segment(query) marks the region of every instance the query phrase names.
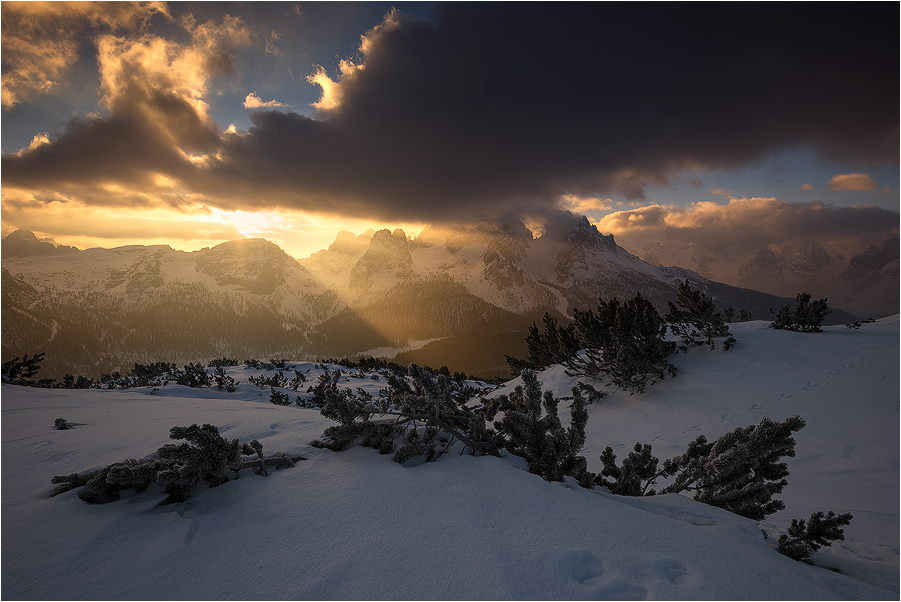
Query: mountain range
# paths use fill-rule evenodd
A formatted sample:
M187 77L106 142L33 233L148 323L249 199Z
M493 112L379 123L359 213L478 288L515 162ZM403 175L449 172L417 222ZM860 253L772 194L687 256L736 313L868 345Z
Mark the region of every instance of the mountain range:
M79 250L36 239L33 233L19 229L2 240L2 360L46 351L43 376L59 378L66 373L92 375L130 370L134 362L293 357L325 358L368 354L394 358L400 363L415 361L490 377L509 374L503 355L525 356L524 334L531 322L539 322L546 311L564 319L575 309L596 307L599 298L630 298L639 291L664 314L684 279L713 298L719 308L743 308L759 319L769 319L769 310L790 303L791 299L716 282L685 268L654 266L625 250L582 217L536 236L520 222L489 222L458 229L427 228L414 239L400 230L370 230L360 235L340 232L330 247L299 261L264 239L239 239L190 253L162 245ZM854 318L836 308L828 323L846 323ZM872 271L864 256L856 262L867 279Z
M715 281L783 296L793 296L800 291L809 292L815 298L827 298L829 303L857 316L877 318L895 314L899 308L899 238L897 234L880 243L863 247L848 241L821 242L800 238L783 244L780 248L740 249L696 243L643 243L630 248L637 256L654 265L679 265Z

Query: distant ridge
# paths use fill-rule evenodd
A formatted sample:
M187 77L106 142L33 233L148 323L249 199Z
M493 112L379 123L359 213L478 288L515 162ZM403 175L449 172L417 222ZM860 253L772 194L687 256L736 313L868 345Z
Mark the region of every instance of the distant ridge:
M712 297L719 307L745 308L757 319L770 319L769 308L791 303L790 299L717 283L682 268L653 266L631 254L583 218L556 226L537 239L521 222L484 222L466 228L448 229L427 228L415 239L398 230L370 231L359 236L342 231L330 248L298 261L266 239L240 239L190 253L161 245L77 250L39 241L30 232L20 231L3 240L2 323L3 359L46 351L45 371L58 379L66 373L91 375L130 370L135 362L290 357L322 358L351 356L375 349L414 349L401 357L426 357L449 368L488 377L507 375L503 356L521 351L510 347L547 311L565 320L576 309L596 307L599 298L631 298L638 291L664 313L683 279ZM848 323L853 317L836 309L828 323ZM433 342L417 353L415 341Z

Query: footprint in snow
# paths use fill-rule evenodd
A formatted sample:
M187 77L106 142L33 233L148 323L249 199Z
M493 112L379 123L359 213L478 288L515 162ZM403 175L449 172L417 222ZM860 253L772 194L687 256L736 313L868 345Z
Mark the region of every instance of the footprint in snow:
M733 420L733 419L730 415L726 414L723 414L720 419L720 423Z
M577 550L568 552L561 557L560 564L568 576L579 583L583 583L588 580L599 576L605 573L601 559L594 554L586 550Z
M660 559L655 564L655 569L668 581L673 584L677 585L685 581L685 577L688 572L687 568L679 561L672 559Z
M779 400L785 399L793 397L793 395L785 393L781 393L778 399Z
M754 404L747 410L750 411L761 410L765 409L765 406L762 406L758 404Z

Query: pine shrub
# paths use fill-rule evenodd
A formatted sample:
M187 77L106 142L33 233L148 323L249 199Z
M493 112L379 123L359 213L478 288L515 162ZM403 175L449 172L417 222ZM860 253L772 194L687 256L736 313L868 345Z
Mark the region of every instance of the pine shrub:
M771 499L787 485L788 467L780 459L795 456L793 434L806 425L801 416L793 416L780 423L764 418L759 424L736 429L711 443L702 435L690 444L683 455L665 461L660 467L658 458L653 456L651 446L636 443L634 451L624 459L622 467L617 467L612 448L607 447L601 457L604 468L596 480L596 484L607 487L614 493L625 495L651 495L658 493L652 488L660 478L672 478L672 483L658 492L663 494L670 493L693 492L695 500L756 520L762 520L767 516L785 508L784 501Z
M783 329L800 332L811 333L822 332L821 325L826 316L833 312L828 307L826 298L812 302L810 293L801 292L796 297L796 307L792 310L789 305L783 306L776 314L770 307L770 312L775 316L775 320L770 324L773 329Z
M227 374L222 364L219 365L215 366L215 370L212 376L217 386L218 390L225 390L228 392L236 392L239 382Z
M323 399L320 405L322 415L339 423L324 430L323 439L312 442L312 446L340 451L357 442L364 446L377 448L382 453L394 453L393 460L404 463L417 457L433 460L447 452L455 441L459 441L475 455L490 454L499 455L495 434L486 425L486 418L458 403L460 383L444 375L434 376L429 370L412 363L408 369L409 382L393 375L388 378L389 386L381 391L377 400L361 389L354 393L348 388L338 389L337 382L340 370L327 377L323 374L314 397Z
M242 444L236 439L228 440L220 435L217 427L209 424L199 426L195 424L188 427L173 427L170 431L170 439L186 441L180 444L170 443L158 448L155 457L143 459L127 459L96 470L51 478L51 483L58 485L51 497L80 486L86 488L78 495L82 500L91 503L117 499L122 488L133 488L137 491L144 491L153 481L164 485L168 496L163 504L184 502L194 488L202 482L214 487L228 481L230 472L238 473L245 463L241 455L257 454L262 473L266 472L266 462L262 453L262 445L256 440Z
M604 469L595 477L595 484L607 488L616 495L634 496L655 495L655 491L652 487L661 473L658 469L659 460L651 454L653 448L648 444L635 443L634 450L623 460L621 468L616 465L616 456L610 446L606 447L600 458Z
M668 327L651 303L637 293L633 298L624 303L615 298L609 301L600 301L597 312L574 310L576 336L583 351L565 362L569 375L596 378L609 377L612 384L632 394L644 392L645 388L669 375L675 376L676 368L666 359L676 351L676 343L664 339Z
M525 459L529 465L530 471L549 481L562 481L564 476L571 476L584 483L588 483L587 461L580 453L585 441L585 432L588 416L584 400L578 387L572 390L571 425L565 430L558 416L558 401L549 390L543 393L534 371L527 369L521 373L523 384L517 387L511 395L498 397L495 408L504 414L502 419L493 424L503 438L503 445L508 451Z
M27 354L22 357L18 357L3 363L0 367L0 376L4 382L20 385L31 386L35 384L33 377L40 369L40 364L45 358L45 353L41 352L29 358Z
M690 281L686 280L678 286L677 303L669 302L670 311L666 318L667 323L674 334L681 338L683 352L693 346L708 345L712 351L715 347L715 339L726 337L722 344L724 350L728 351L734 347L735 339L730 333L726 322L731 319L722 313L716 312L715 305L712 298L698 290L691 289Z
M534 322L529 328L529 332L525 340L528 350L528 358L524 360L517 359L510 356L505 356L513 376L518 376L526 369L540 371L552 365L564 363L577 354L580 348L576 337L574 324L563 326L558 323L557 319L547 312L543 316L544 331L540 331Z
M844 533L840 526L848 526L853 517L851 513L846 513L838 515L831 511L825 514L820 510L811 515L809 521L793 519L787 533L779 536L777 551L797 561L813 564L810 557L823 546L831 546L834 540L844 541Z
M205 367L201 364L196 364L192 362L184 366L183 370L176 371L175 376L175 380L176 384L187 386L193 388L211 387L213 380L212 375L208 373Z
M283 406L287 406L292 404L292 402L287 394L279 391L272 386L269 399L270 403L277 405Z

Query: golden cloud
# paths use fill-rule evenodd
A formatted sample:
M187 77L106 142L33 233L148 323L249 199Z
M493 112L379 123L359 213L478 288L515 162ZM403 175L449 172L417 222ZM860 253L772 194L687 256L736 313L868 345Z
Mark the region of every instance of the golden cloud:
M814 185L811 183L805 183L800 186L799 185L799 190L806 191L811 191L815 189Z
M243 106L248 109L270 108L281 107L286 107L291 106L280 102L274 99L270 101L263 101L259 96L254 93L249 93L246 97Z
M306 78L309 83L319 86L322 90L320 100L310 105L321 111L328 111L336 109L341 106L346 88L365 67L365 57L371 53L379 37L385 33L402 26L404 19L401 13L393 7L383 19L381 23L361 36L361 43L358 49L364 58L363 63L358 64L349 59L342 59L339 64L339 77L334 81L327 73L324 68L320 66Z
M192 247L199 248L200 243L210 244L241 238L241 234L235 226L214 218L211 214L202 210L189 213L168 209L162 209L155 205L150 208L135 207L131 209L99 206L76 199L56 195L42 199L22 191L4 191L2 203L3 232L23 228L52 237L60 244L75 244L85 249L87 239L93 241L92 246L109 246L109 241L130 241L122 244L156 244L160 241L169 240L194 243ZM209 215L210 219L202 219L202 215Z
M220 21L198 24L191 18L181 18L178 24L189 34L186 41L174 42L148 33L101 34L95 40L100 79L101 102L109 110L109 118L96 115L69 120L65 133L55 139L40 133L27 148L14 155L4 155L4 189L25 188L37 191L53 190L99 206L144 207L192 207L195 203L185 182L189 174L206 169L224 134L211 116L204 98L212 94L212 77L234 69L233 48L250 42L250 35L241 20L225 15Z
M730 198L726 205L703 201L686 206L666 205L654 205L607 215L596 224L601 231L634 242L649 241L692 242L724 247L743 247L758 249L800 236L823 241L851 236L870 236L883 237L897 231L898 213L876 207L837 207L826 205L818 201L810 203L790 203L774 198Z
M608 209L614 205L613 199L601 199L597 197L582 197L570 194L560 196L558 202L559 206L563 209L579 213L590 211L604 210Z
M188 44L181 44L148 34L137 38L106 35L97 40L99 65L104 104L114 113L139 112L169 132L173 141L184 141L203 134L195 129L212 129L214 124L208 113L208 105L202 99L207 95L211 76L221 73L230 73L234 68L233 47L249 43L250 36L240 19L225 15L221 23L208 22L198 26L191 20L183 20L182 24L191 33L192 39Z
M859 173L851 173L849 174L837 174L826 183L832 192L844 191L872 191L877 189L878 185L875 180L868 175Z
M2 107L7 110L36 95L51 91L76 61L82 32L90 27L108 30L130 29L139 26L155 14L169 15L166 3L158 2L2 2L2 48L5 71L2 81Z

